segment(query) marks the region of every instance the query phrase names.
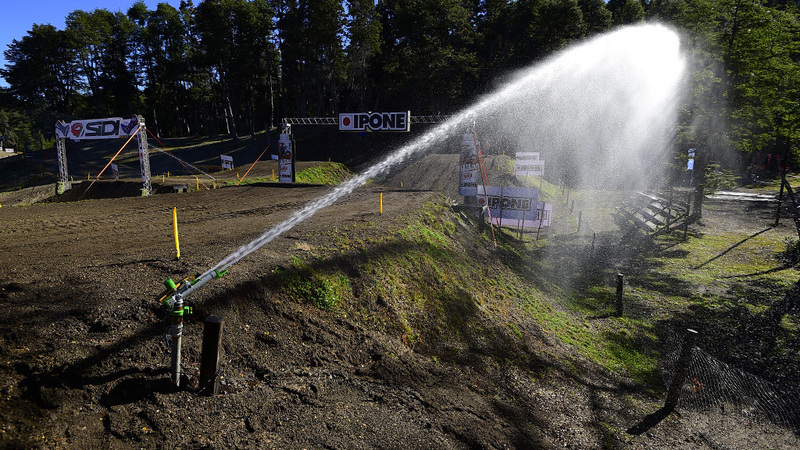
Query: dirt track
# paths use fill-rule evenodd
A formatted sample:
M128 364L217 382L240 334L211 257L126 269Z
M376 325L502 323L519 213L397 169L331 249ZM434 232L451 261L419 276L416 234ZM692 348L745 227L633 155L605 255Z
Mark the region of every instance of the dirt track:
M509 333L477 314L475 320L495 342L480 338L470 343L469 358L458 364L445 364L406 345L398 333L376 331L346 312L329 312L274 296L264 282L277 265L288 265L291 257L331 246L330 233L340 228L363 226L363 233L391 233L408 213L440 195L423 187L438 179L446 190L453 188L433 170L414 177L406 176L403 189L398 188L399 175L388 185L368 185L327 208L237 264L227 276L206 286L190 299L198 310L185 329L184 364L189 388L177 390L168 383L169 350L164 341L166 310L154 300L163 280L202 272L312 199L328 191L330 187L262 184L199 192L3 208L0 290L0 447L7 448L517 448L596 448L607 446L638 448L717 448L751 444L747 430L721 440L708 434L710 425L697 415L675 416L645 434L621 441L616 436L652 410L653 401L622 380L588 363L578 378L558 368L565 349L532 328L523 330L532 347L516 348L510 356L529 362L530 366L495 367L493 353L509 342ZM197 397L191 390L199 367L200 319L209 313L225 317L223 394L213 398ZM393 317L389 305L368 304L347 309L379 317ZM178 208L182 259L175 261L171 208ZM383 214L378 214L378 192L384 192Z

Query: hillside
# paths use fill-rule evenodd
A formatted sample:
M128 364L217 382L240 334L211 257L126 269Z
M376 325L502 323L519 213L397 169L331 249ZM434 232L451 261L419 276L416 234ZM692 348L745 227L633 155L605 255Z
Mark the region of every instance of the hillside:
M758 376L765 389L797 389L796 382L777 375L797 373L798 310L785 305L798 270L781 259L784 242L795 232L788 222L771 229L771 206L711 201L702 222L659 238L643 238L618 227L609 214L627 192L570 192L545 183L545 196L555 205L553 226L539 234L489 229L472 211L456 204L454 155L430 154L336 202L232 267L229 274L194 293L183 341L185 385L178 390L168 382L169 350L164 337L168 311L154 300L166 278L178 279L203 271L331 188L320 184L281 185L270 181L273 161L256 164L253 184L195 191L191 177L168 180L191 185L188 193L7 206L0 197L3 232L0 280L0 440L3 448L510 448L797 448L797 426L763 417L734 391L712 407L686 400L675 414L645 428L646 419L664 404L663 374L668 378L676 331L689 325L701 329L699 347ZM209 314L224 318L220 396L196 396L202 323ZM626 318L612 316L615 273L626 273ZM488 162L495 180L525 184L507 174L508 160L500 155ZM778 332L762 336L735 324L749 322L758 333L777 310ZM719 368L702 380L691 379L686 392L694 391L729 373ZM172 230L172 208L178 213L181 258L176 261ZM784 350L761 357L767 339ZM221 182L238 179L235 170L214 174ZM303 161L303 169L324 166L325 162ZM100 198L111 182L94 185Z

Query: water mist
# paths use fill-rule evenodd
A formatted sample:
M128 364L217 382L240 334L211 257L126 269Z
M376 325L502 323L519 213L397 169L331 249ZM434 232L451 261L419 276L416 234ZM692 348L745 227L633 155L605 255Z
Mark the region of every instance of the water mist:
M571 179L571 184L623 182L627 185L634 185L655 174L668 153L674 129L680 89L685 66L678 35L667 27L656 25L642 25L623 28L569 48L527 70L520 71L495 91L482 97L472 106L454 115L447 121L395 151L383 160L304 207L289 218L229 255L207 272L202 284L246 256L373 178L471 128L473 123L478 124L482 140L503 142L510 147L504 149L508 155L518 151L540 151L550 170L559 170Z

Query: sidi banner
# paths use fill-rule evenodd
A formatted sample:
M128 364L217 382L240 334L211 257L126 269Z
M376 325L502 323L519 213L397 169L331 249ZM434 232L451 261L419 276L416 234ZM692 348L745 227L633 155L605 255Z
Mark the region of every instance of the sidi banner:
M339 113L338 122L340 131L387 131L406 132L410 131L410 111L402 112L377 112L355 113Z
M93 139L111 139L129 136L138 130L138 121L136 117L129 119L113 118L75 120L66 124L60 120L56 124L56 138L68 138L72 140Z

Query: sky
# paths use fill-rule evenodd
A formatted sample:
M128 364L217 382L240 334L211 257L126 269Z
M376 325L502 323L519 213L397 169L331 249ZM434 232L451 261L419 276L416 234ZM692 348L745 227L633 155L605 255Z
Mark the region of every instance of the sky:
M50 24L58 29L63 30L65 26L65 19L70 12L77 10L92 11L96 9L104 8L112 12L126 12L137 0L72 0L68 1L48 0L13 0L4 2L3 9L0 15L0 67L5 67L7 62L3 53L8 49L8 45L14 40L21 40L31 28L33 24ZM178 8L181 0L144 0L149 10L154 10L159 3L167 3ZM0 86L7 86L4 80L0 77Z

